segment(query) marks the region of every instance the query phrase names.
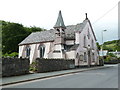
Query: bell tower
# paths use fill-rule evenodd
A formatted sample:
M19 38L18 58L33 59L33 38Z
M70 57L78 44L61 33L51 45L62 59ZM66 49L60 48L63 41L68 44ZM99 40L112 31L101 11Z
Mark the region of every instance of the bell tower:
M54 48L53 57L56 58L65 58L64 47L64 42L65 32L66 26L64 25L64 21L63 20L61 11L60 10L58 16L57 21L53 28L55 29L55 35Z

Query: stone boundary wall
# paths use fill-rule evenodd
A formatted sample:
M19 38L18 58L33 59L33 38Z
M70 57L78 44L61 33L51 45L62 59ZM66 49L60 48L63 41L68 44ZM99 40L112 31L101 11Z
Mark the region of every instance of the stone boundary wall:
M30 63L29 59L25 58L2 58L2 77L9 76L20 75L29 73L29 69Z
M46 72L57 71L62 70L75 68L75 60L71 59L43 59L37 58L36 61L36 66L37 72Z

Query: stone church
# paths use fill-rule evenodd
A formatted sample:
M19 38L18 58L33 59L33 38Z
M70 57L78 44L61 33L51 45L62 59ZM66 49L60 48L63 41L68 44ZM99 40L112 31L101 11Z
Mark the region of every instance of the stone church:
M84 21L83 22L76 25L73 25L65 26L61 12L60 10L59 12L56 24L54 25L53 29L39 32L34 32L32 33L27 37L20 43L19 44L19 57L23 57L23 58L27 57L30 58L30 63L34 62L36 58L53 58L70 59L75 59L75 66L86 65L90 66L91 65L97 65L99 64L99 60L98 51L96 44L96 38L91 24L90 21L87 16L87 12L86 15L86 17Z

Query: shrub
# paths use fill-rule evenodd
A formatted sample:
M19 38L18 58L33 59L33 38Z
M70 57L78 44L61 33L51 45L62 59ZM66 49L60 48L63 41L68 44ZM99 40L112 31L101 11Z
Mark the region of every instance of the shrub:
M37 71L36 65L37 63L36 62L32 62L32 64L30 64L30 69L28 70L35 72Z
M117 57L112 53L108 53L108 55L112 57Z
M111 60L111 56L108 55L104 61L108 61L107 62Z
M18 53L17 52L13 52L9 54L7 53L1 56L6 57L17 57L18 55Z

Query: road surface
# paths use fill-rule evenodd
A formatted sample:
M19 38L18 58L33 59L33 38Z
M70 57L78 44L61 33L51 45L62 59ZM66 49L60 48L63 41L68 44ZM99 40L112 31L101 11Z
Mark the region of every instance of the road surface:
M50 78L45 79L41 79L27 82L15 84L13 85L9 85L2 87L5 88L118 88L118 65L114 65L109 68L100 69L87 71L76 73L64 75Z

